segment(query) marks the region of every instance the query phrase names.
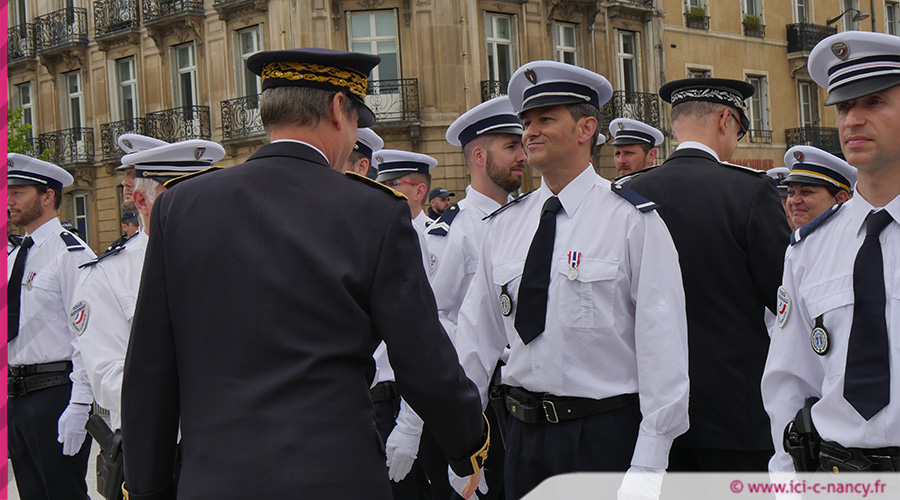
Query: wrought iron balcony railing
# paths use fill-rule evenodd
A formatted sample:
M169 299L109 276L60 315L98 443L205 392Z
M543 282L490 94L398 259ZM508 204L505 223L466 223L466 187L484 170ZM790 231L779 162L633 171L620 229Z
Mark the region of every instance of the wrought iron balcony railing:
M139 28L139 7L138 0L95 0L93 9L95 29L95 37L101 37L120 32Z
M203 14L203 0L142 0L142 8L145 23L150 23L161 20L166 17L187 13L201 15Z
M648 93L621 91L614 91L611 99L600 108L602 122L599 127L601 131L606 131L611 121L616 118L623 117L635 119L657 128L660 128L660 119L658 95L654 93Z
M81 164L92 164L94 160L94 136L93 129L84 127L60 130L39 135L37 144L40 151L50 150L49 162L62 166L69 166Z
M833 128L808 126L806 127L794 128L785 130L786 143L789 148L798 145L808 145L813 146L839 156L843 157L840 142L838 128Z
M45 52L71 45L88 45L88 29L86 8L67 8L46 15L35 18L36 46L38 52Z
M21 60L34 58L36 54L34 41L35 37L34 24L29 23L8 28L8 62L10 63Z
M210 139L210 112L208 106L188 106L148 113L145 117L145 134L169 142L176 142L191 139Z
M703 15L698 15L689 13L685 13L685 26L689 28L707 30L709 30L709 16Z
M756 129L748 129L749 143L772 143L772 130Z
M788 53L803 52L810 52L820 40L837 33L837 28L806 23L787 24L787 31Z
M652 7L654 0L613 0L614 2L619 3L631 4L641 6L648 7Z
M481 97L483 103L493 98L506 95L508 86L508 81L486 80L481 82Z
M102 124L100 128L101 150L101 159L104 161L110 161L119 159L124 153L118 146L118 138L121 134L128 133L133 133L146 134L145 118L133 118L135 119L125 120Z
M260 93L221 102L221 110L223 133L223 141L231 141L264 135L265 131L262 125L259 108Z
M374 113L379 122L417 122L420 118L418 87L417 79L411 78L409 79L381 80L370 81L365 100L367 105Z
M743 27L744 35L751 37L765 38L766 34L765 25L755 24L743 23Z

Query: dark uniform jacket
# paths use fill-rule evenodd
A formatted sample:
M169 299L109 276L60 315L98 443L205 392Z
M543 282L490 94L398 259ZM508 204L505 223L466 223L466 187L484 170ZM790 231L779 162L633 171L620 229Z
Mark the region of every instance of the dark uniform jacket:
M459 365L454 348L441 327L405 199L332 170L322 156L306 145L289 142L264 145L243 164L182 183L160 196L154 207L144 270L124 372L122 412L126 483L131 493L151 494L171 482L178 424L181 428L182 465L178 490L178 500L213 499L269 500L283 498L390 499L384 448L376 432L369 386L374 376L373 350L384 339L401 393L425 421L452 459L461 459L477 450L483 442L484 424L478 392Z
M772 448L769 421L761 400L760 383L766 359L769 340L763 309L775 310L777 290L782 278L784 255L789 239L789 230L778 194L766 176L737 166L722 165L701 149L685 148L672 154L664 164L629 181L627 186L660 205L658 211L668 227L678 251L685 291L688 326L690 393L690 430L675 441L675 446L744 450L767 450Z

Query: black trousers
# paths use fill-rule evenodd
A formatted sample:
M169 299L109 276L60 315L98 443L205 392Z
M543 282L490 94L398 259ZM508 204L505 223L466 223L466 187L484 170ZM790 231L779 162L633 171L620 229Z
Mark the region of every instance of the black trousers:
M89 500L85 479L91 446L91 436L87 436L78 454L71 456L62 455L62 445L58 441L58 420L68 404L71 393L71 385L62 385L36 391L8 401L8 446L20 499L25 500Z
M533 424L524 423L514 418L508 420L505 478L506 498L516 500L527 494L547 478L561 474L575 472L624 472L629 468L642 418L638 404L582 418L553 424L548 422Z
M394 500L416 500L429 498L427 483L421 470L420 459L417 459L412 468L406 477L399 482L390 481ZM383 443L384 444L396 424L396 413L398 405L391 401L374 402L376 427Z

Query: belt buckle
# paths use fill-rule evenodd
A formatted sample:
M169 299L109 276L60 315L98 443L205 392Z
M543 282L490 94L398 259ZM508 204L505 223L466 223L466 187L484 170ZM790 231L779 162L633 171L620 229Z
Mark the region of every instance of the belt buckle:
M541 401L545 416L549 423L559 423L559 418L556 409L555 405L553 401L545 400Z
M893 458L888 455L873 455L868 455L869 460L874 464L876 464L880 467L880 471L892 472L896 471L894 467Z
M24 378L17 376L8 379L8 398L14 398L23 396L28 393Z

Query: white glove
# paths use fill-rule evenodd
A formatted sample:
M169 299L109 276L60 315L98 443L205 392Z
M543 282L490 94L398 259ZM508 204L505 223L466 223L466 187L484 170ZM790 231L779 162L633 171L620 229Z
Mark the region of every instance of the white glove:
M474 487L469 483L474 476L459 477L452 469L448 467L448 475L449 481L453 489L461 496L466 499L469 499L474 493ZM476 473L478 484L477 489L482 494L486 494L488 491L488 487L483 472L483 468ZM467 486L472 491L467 491Z
M632 465L625 474L617 495L618 500L656 500L659 498L665 470L646 468Z
M408 434L400 430L399 426L395 426L386 441L386 464L389 469L389 478L395 482L399 482L405 478L410 471L417 457L417 453L421 434Z
M63 444L63 454L69 456L74 456L79 452L87 434L85 426L89 417L90 405L81 403L70 402L69 404L58 420L58 442Z

